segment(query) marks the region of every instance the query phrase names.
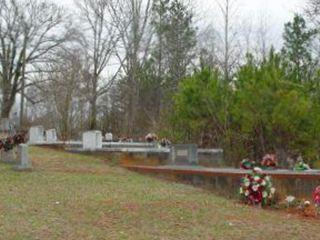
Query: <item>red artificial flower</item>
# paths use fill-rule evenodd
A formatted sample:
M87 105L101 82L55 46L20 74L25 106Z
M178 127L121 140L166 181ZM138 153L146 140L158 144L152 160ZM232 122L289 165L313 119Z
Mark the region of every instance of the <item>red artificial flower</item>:
M265 167L276 167L278 162L277 158L275 154L266 154L263 158L261 162L261 165Z
M251 204L258 204L262 202L262 197L263 199L262 192L260 191L254 191L250 192L250 193L248 197L248 201L249 200Z
M313 199L314 203L318 206L320 206L320 186L318 186L313 193Z

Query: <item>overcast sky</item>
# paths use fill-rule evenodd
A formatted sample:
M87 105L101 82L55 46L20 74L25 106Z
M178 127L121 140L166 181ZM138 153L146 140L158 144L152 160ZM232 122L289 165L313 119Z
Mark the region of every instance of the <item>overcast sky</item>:
M281 38L284 23L290 20L295 12L301 12L304 7L307 0L238 0L238 5L239 21L250 21L254 25L259 25L259 20L262 16L267 19L268 23L272 28L273 33L274 31L275 38ZM192 5L196 6L198 15L200 13L200 17L206 21L211 22L217 22L217 18L219 18L216 2L216 0L188 0L193 3ZM62 5L68 7L72 9L74 6L74 0L51 0Z
M245 15L250 16L254 16L262 12L270 14L273 18L279 21L278 24L282 25L286 21L292 16L293 12L299 11L305 4L306 0L238 0L240 7L241 12ZM206 12L214 11L216 7L216 0L191 0L194 4L199 6L201 10L201 8ZM65 6L71 7L72 9L74 0L53 0L53 1ZM210 14L206 16L210 19Z

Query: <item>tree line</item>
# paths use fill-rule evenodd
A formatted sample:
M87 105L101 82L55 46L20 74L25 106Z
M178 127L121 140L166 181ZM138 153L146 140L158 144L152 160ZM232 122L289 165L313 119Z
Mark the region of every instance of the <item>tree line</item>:
M70 11L49 1L35 0L0 0L0 64L1 118L9 117L18 99L22 128L38 123L57 128L62 139L78 138L85 129L100 129L105 132L111 131L117 136L140 137L151 131L167 137L176 142L195 142L202 146L223 147L231 160L247 156L257 157L267 151L275 151L282 155L302 154L310 159L318 158L319 80L319 31L320 23L319 0L309 0L300 14L296 14L283 28L282 47L273 47L272 30L266 16L261 16L256 27L240 18L241 8L238 0L216 0L216 14L207 14L203 20L193 5L194 1L179 0L75 0L76 10ZM203 21L211 17L214 23Z

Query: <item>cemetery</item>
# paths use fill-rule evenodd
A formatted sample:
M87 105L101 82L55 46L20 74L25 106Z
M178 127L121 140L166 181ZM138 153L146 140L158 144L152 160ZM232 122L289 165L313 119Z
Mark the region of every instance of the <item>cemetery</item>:
M255 163L245 158L241 163L240 168L228 167L225 162L222 149L199 149L196 144L173 144L162 146L157 140L145 142L115 142L109 135L104 138L99 130L83 132L81 140L59 141L55 128L46 130L41 126L30 127L28 134L19 134L11 126L10 119L3 119L1 126L2 139L6 136L6 141L2 141L1 159L4 164L0 167L9 175L19 171L22 178L40 178L43 171L62 173L65 178L70 180L74 174L87 174L108 179L111 172L124 182L126 177L131 178L133 182L147 180L148 188L163 184L170 188L171 197L184 191L188 192L195 187L200 190L194 190L196 194L205 194L201 199L196 200L196 205L201 204L209 197L211 204L219 204L220 209L233 204L244 209L246 215L252 211L252 206L261 206L253 211L268 211L262 214L274 214L280 217L287 212L286 219L292 221L299 216L310 220L308 227L318 226L319 222L317 208L315 208L312 201L316 204L320 195L320 189L316 192L320 183L320 170L311 170L301 159L296 164L297 169L281 168L277 169L278 160L271 154L265 156L261 163L268 168L261 170L256 170ZM266 183L268 188L268 198L249 198L243 192L252 191L250 186L246 182L257 177ZM127 214L132 214L140 208L142 203L148 204L148 200L140 196L135 203L125 203L123 211ZM275 195L278 199L274 206L282 208L279 213L266 210L257 210L269 206L269 197L273 199ZM61 198L55 199L52 203L57 207L68 206L68 202L63 202L63 199L72 197L63 190ZM193 204L187 200L194 201L192 193L187 193L184 204ZM232 218L223 224L231 226L240 224ZM236 201L239 197L239 185L241 190L240 194L243 204ZM122 195L123 201L130 195L130 191ZM116 191L109 186L103 191ZM230 231L222 232L223 236L227 236ZM148 236L148 232L144 232L141 236ZM147 216L141 221L149 221ZM131 229L135 235L139 235L135 230ZM110 233L111 235L118 236L119 233ZM169 201L162 197L161 202ZM31 183L25 179L31 186L37 182ZM44 155L48 159L43 162ZM131 172L123 172L125 168ZM169 215L174 214L167 209ZM61 190L66 188L66 182ZM72 204L81 204L74 201ZM100 187L104 186L102 180ZM126 183L126 188L131 187ZM311 200L312 193L315 197ZM124 237L129 232L124 232ZM82 183L82 187L87 184ZM184 211L189 211L187 207ZM181 219L185 218L181 214ZM59 233L59 229L54 231ZM88 189L84 191L93 191ZM134 174L136 171L139 175ZM29 155L31 151L31 159Z
M109 136L108 141L103 141L102 133L98 131L83 132L82 141L65 142L55 141L42 141L32 144L42 146L62 145L66 151L74 153L89 153L110 156L114 156L120 159L121 165L130 170L142 173L161 176L161 177L198 186L217 191L227 197L238 198L239 181L241 177L249 173L250 169L243 168L241 169L231 168L226 165L223 160L223 149L198 149L196 144L183 144L173 145L169 147L161 147L155 142L112 142ZM293 195L301 199L307 198L311 196L313 190L320 185L320 170L295 171L283 168L274 170L268 169L264 171L267 175L271 176L278 191L281 192L283 198L288 195ZM35 136L36 139L40 139L40 136ZM44 129L40 126L34 128ZM30 133L34 131L32 126ZM41 131L38 132L42 135Z
M320 240L320 0L98 0L0 0L0 240L150 240Z

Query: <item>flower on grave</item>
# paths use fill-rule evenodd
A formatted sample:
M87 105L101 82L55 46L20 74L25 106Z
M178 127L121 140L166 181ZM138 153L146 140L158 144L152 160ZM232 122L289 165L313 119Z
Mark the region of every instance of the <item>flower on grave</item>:
M262 173L262 169L258 167L254 167L253 170L254 174L255 173L261 174Z
M13 149L14 145L14 139L12 137L8 137L8 138L4 140L4 151L9 151Z
M154 133L148 133L145 137L145 141L149 143L155 142L158 141L158 136Z
M290 195L288 196L287 196L285 200L288 204L292 204L295 200L295 197Z
M264 168L273 168L277 167L278 163L278 160L276 155L274 154L267 154L262 158L261 165Z
M275 188L272 186L272 182L270 177L265 175L260 168L254 168L251 173L248 174L241 179L239 192L242 199L245 203L253 205L261 204L264 205L270 204L272 200L274 197L275 192Z
M304 203L304 207L309 207L311 205L310 201L306 200L307 201L304 201L303 205Z
M15 146L25 142L25 134L16 134L16 135L8 137L5 139L1 139L0 142L0 150L2 149L6 152L12 150Z
M302 171L309 170L311 169L309 165L305 163L304 162L302 158L300 158L296 163L294 167L294 170L297 171Z
M25 134L23 133L19 133L21 134L17 134L13 136L13 140L15 145L19 145L20 144L25 143Z
M314 191L312 195L313 197L313 201L317 208L320 208L320 186L318 186Z
M254 168L255 164L255 162L248 159L243 159L240 164L240 168L242 169L249 170Z

